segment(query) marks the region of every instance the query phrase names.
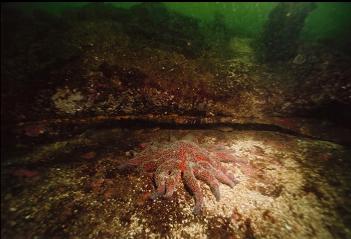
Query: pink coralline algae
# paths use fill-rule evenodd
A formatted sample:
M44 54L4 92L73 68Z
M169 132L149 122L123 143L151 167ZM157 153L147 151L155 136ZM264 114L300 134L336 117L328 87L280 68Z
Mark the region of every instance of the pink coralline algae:
M146 172L152 172L156 186L156 190L151 194L151 198L155 199L159 197L171 197L179 185L183 182L193 195L195 199L194 213L199 214L202 210L204 206L203 193L197 180L200 180L207 184L218 202L220 200L219 183L225 184L233 188L237 181L221 163L224 162L236 162L236 158L230 150L216 147L200 147L197 143L183 139L164 144L151 144L145 147L143 151L134 158L129 160L121 165L119 169L124 169L128 167L137 167Z

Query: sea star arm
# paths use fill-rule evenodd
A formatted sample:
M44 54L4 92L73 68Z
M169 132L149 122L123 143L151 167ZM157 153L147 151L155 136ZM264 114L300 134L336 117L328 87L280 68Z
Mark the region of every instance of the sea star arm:
M223 158L225 157L217 157L216 155L212 155L211 154L209 162L213 167L221 172L227 177L235 184L239 183L239 182L236 177L225 168L221 163L222 162L235 162L236 164L237 160L236 157L235 157L231 155L226 155L224 161ZM224 156L223 154L222 156Z
M164 196L165 197L171 197L173 194L181 178L181 170L176 168L176 169L173 170L167 178L166 181L166 192Z
M232 177L230 177L223 172L219 170L213 168L212 170L214 177L218 179L220 182L229 186L232 188L235 186L235 182L230 178Z
M173 159L169 159L160 165L157 169L154 176L156 185L156 192L155 192L153 197L155 198L161 196L167 197L171 197L172 196L177 184L179 183L181 177L181 173L180 169L177 168L177 162Z
M196 167L194 170L194 174L196 178L204 182L209 186L211 191L215 197L218 202L220 200L220 196L219 185L218 181L210 172L205 169L201 167Z
M217 158L220 162L235 162L237 161L237 157L233 156L231 151L227 150L224 150L220 151L213 153L213 156Z
M186 185L193 194L195 198L195 203L194 212L195 214L199 214L202 210L204 202L203 201L203 195L201 191L201 189L193 173L193 172L192 168L188 166L184 172L183 177L184 181Z
M232 188L234 187L235 183L229 175L227 175L227 173L225 169L218 163L217 165L212 165L208 162L199 162L199 165L208 170L218 181L231 187Z
M214 158L221 162L226 163L233 163L236 165L247 165L248 163L248 161L237 156L233 150L226 149L222 149L219 151L211 153L210 157Z
M151 197L153 199L155 199L159 197L160 196L164 195L166 186L166 179L163 172L156 172L154 176L156 186L156 190Z

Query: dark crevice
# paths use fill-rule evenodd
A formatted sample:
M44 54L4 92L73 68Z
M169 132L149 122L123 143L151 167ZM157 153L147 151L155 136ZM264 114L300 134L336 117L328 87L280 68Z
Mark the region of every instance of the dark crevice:
M21 140L33 142L49 142L57 140L63 140L68 137L72 137L74 135L80 134L88 130L95 130L112 128L139 129L158 128L162 129L195 130L217 130L224 131L239 130L244 131L248 130L255 131L270 131L307 139L327 141L347 146L351 146L351 142L350 140L335 136L326 136L322 134L317 136L315 135L310 135L299 132L296 130L286 128L275 124L255 123L238 123L228 122L224 123L212 122L201 122L198 119L190 120L184 123L178 123L170 121L161 122L156 120L157 121L138 119L123 119L115 120L105 120L102 122L93 122L86 124L79 124L72 123L55 126L57 133L54 137L48 135L44 135L36 137L26 137ZM11 141L11 129L6 135L6 128L14 128L8 125L2 129L4 129L2 136L7 135L8 142ZM321 129L321 133L323 133L323 129Z
M219 128L225 127L229 127L235 130L240 130L244 131L248 130L257 131L268 131L280 133L302 138L334 142L343 145L351 145L349 142L345 142L341 141L336 142L333 140L327 139L320 137L308 135L289 129L276 125L271 124L253 123L203 123L195 122L191 124L179 124L168 122L156 122L140 120L120 120L122 121L105 122L94 126L95 129L100 129L110 127L121 127L129 129L159 128L162 129L175 129L184 130L182 129L191 130L222 130Z

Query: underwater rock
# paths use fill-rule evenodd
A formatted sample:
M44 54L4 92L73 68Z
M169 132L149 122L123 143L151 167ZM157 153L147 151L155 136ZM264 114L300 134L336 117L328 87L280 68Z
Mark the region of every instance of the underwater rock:
M84 106L84 97L81 92L75 89L72 90L67 87L65 88L57 89L56 93L50 98L53 102L55 106L60 112L70 114L74 114L83 110Z
M26 136L35 137L41 135L45 133L47 129L45 125L44 124L40 124L38 125L30 125L24 128L24 133Z
M204 40L199 25L199 21L192 17L180 14L167 8L163 3L141 3L143 4L138 4L130 8L130 16L129 20L123 22L130 22L124 26L125 30L129 36L130 35L135 45L142 45L178 52L192 58L197 57L203 52Z
M126 159L123 143L129 151L130 147L127 142L139 143L157 139L166 139L169 129L152 132L146 130L141 134L133 130L120 129L121 135L114 130L105 130L89 129L95 144L90 150L96 149L96 142L103 153L96 162L90 163L80 159L75 150L65 155L62 162L49 159L61 154L61 150L54 150L46 163L38 164L40 171L45 172L42 180L15 178L8 174L15 168L4 165L5 185L3 195L3 214L5 218L2 233L5 238L14 238L30 235L46 238L49 232L52 237L71 237L94 238L97 234L107 238L119 237L124 238L162 237L179 238L220 238L224 235L228 237L247 238L288 238L292 236L298 238L309 238L314 235L318 238L331 238L336 231L348 238L350 234L349 225L347 221L350 209L349 158L350 150L343 146L323 141L288 136L284 134L262 131L243 130L225 133L214 130L176 130L172 131L177 139L186 133L190 133L205 143L210 145L222 142L235 151L238 156L245 159L252 172L247 174L242 165L233 168L231 164L222 164L233 169L240 182L234 189L220 184L221 201L217 202L206 185L198 181L206 203L205 214L196 217L192 213L192 199L181 185L171 198L150 201L151 179L149 173L135 174L118 174L117 169L121 160ZM284 185L284 189L278 198L271 185ZM260 188L255 186L269 187L268 195L261 195ZM331 154L335 160L322 160L325 154ZM261 147L264 152L263 156L255 153L256 147ZM107 141L96 141L97 138L111 138ZM77 151L87 146L75 145ZM328 225L336 225L331 232ZM322 198L318 198L319 192L324 194Z
M84 159L92 159L96 157L96 152L92 151L87 153L86 153L80 156Z
M298 42L300 33L304 25L305 20L310 13L312 11L317 7L316 3L280 3L270 12L268 21L265 26L264 30L259 43L261 47L260 51L261 55L260 57L266 62L270 62L285 61L290 59L296 54L298 47Z
M305 64L306 59L304 55L300 54L299 54L293 59L293 63L299 65L303 64L304 62Z
M12 172L12 175L18 177L28 178L32 178L38 176L39 174L39 172L38 171L30 170L22 168L18 169L17 169Z
M269 66L255 62L252 55L251 39L238 37L223 29L223 16L216 16L210 32L224 32L223 37L232 41L225 43L236 56L233 60L211 54L216 57L207 57L200 52L210 50L211 47L196 43L187 36L201 40L202 34L197 28L197 21L191 18L185 18L171 11L162 4L141 4L129 10L108 10L108 5L99 5L95 12L93 5L86 8L73 10L70 14L61 16L67 29L55 29L56 34L60 34L63 40L54 45L49 42L36 46L44 51L48 47L69 52L69 48L64 48L61 44L68 44L76 50L73 57L63 58L52 67L22 75L30 84L13 84L12 79L19 79L16 72L6 66L4 82L6 90L3 90L7 122L17 122L59 118L64 116L89 117L103 116L110 117L121 115L140 115L144 114L190 116L224 116L240 118L291 117L309 116L326 111L325 115L338 115L329 113L332 104L343 112L348 112L351 96L348 80L350 74L346 63L350 60L332 53L327 49L321 49L307 45L297 51L306 58L308 55L308 62L295 53L295 59ZM163 31L175 38L185 39L191 46L181 47L166 39L159 41ZM189 47L196 52L195 46L203 49L189 57L183 50ZM145 25L145 31L152 29L157 36L144 34L142 29L137 28ZM145 12L145 16L128 14L134 12ZM18 68L25 64L17 62L13 64ZM130 22L120 23L123 19L134 19ZM168 26L169 18L177 20ZM185 121L180 118L176 118L180 123ZM176 49L172 49L172 44L177 45ZM193 23L188 26L188 21Z

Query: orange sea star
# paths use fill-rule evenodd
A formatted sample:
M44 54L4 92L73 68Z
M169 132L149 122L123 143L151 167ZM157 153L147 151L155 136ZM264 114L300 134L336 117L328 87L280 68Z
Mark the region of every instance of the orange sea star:
M236 158L231 151L216 147L201 147L196 143L185 139L163 144L152 144L148 146L134 158L121 165L120 169L132 166L138 167L144 171L154 173L154 178L156 186L156 190L150 197L154 199L161 196L166 197L171 197L179 184L183 181L184 183L194 196L195 202L194 213L198 214L202 211L204 204L203 195L197 179L206 183L210 188L217 201L220 201L219 183L223 183L233 188L237 181L222 165L221 162L236 162Z

